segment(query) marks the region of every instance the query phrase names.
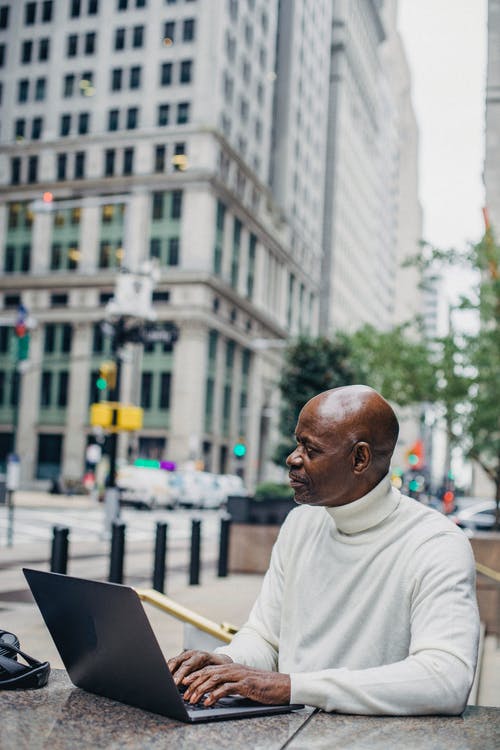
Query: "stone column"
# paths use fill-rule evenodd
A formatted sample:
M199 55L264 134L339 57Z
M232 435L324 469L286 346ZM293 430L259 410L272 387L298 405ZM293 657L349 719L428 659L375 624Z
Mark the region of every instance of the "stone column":
M82 205L79 246L81 256L79 268L81 272L92 272L96 270L98 263L99 240L101 221L101 213L102 207L95 205L87 205L88 201L91 203L91 199L83 199Z
M31 269L34 274L47 273L50 266L50 248L52 235L53 219L53 213L39 212L34 212L34 217L31 236L32 240Z
M22 376L20 397L18 407L18 421L16 445L16 450L21 459L21 483L29 482L35 478L38 440L37 433L37 425L38 421L41 372L40 363L42 361L43 327L39 327L30 332L30 357L26 372Z
M63 476L71 478L81 478L84 467L86 440L86 428L89 423L89 415L88 396L90 385L89 380L90 376L88 362L90 356L92 328L88 323L78 323L73 325L72 347L69 365L69 381L68 404L66 413L65 437L63 446L62 467Z
M140 263L149 258L149 248L148 244L149 230L149 215L150 199L149 194L144 190L137 190L132 193L132 196L125 210L123 242L124 254L124 266L133 271L139 270Z

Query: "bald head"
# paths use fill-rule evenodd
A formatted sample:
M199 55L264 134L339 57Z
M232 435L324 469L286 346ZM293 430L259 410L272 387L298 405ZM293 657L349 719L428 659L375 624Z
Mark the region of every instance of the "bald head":
M394 411L386 400L372 388L362 385L353 385L325 391L308 401L300 413L296 429L297 446L287 459L290 472L290 480L297 502L333 506L346 504L364 495L377 485L387 473L398 435L399 427Z

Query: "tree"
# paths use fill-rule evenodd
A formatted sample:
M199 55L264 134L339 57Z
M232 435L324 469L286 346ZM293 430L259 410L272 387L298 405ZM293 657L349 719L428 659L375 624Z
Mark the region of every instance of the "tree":
M345 342L335 339L331 340L325 337L313 338L302 336L288 347L285 351L284 363L279 384L281 395L280 430L283 440L276 449L273 459L278 465L283 465L286 457L293 447L292 438L300 410L308 400L324 390L354 383L354 371L349 363L350 350Z

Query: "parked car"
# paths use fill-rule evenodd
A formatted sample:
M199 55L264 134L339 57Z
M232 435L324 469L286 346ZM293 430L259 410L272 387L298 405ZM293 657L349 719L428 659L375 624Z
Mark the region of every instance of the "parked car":
M493 529L495 521L496 502L490 500L485 500L469 505L463 509L452 515L449 518L462 528L467 530L476 531L489 531Z
M116 483L120 491L120 500L121 504L151 509L157 507L163 507L174 508L177 502L177 490L170 472L157 468L150 468L126 465L120 468L117 473Z
M183 507L213 509L217 509L226 504L228 496L235 495L249 495L241 478L236 475L220 475L208 472L184 470L174 472L178 493L178 504Z

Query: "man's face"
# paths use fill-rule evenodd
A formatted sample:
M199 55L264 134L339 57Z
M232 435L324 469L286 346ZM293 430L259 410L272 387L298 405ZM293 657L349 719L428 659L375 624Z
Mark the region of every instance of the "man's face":
M286 461L289 471L290 484L294 491L296 503L324 506L339 506L352 502L355 483L352 468L352 455L354 443L349 436L350 431L344 419L321 416L321 403L315 399L306 405L300 413L295 432L297 445Z

